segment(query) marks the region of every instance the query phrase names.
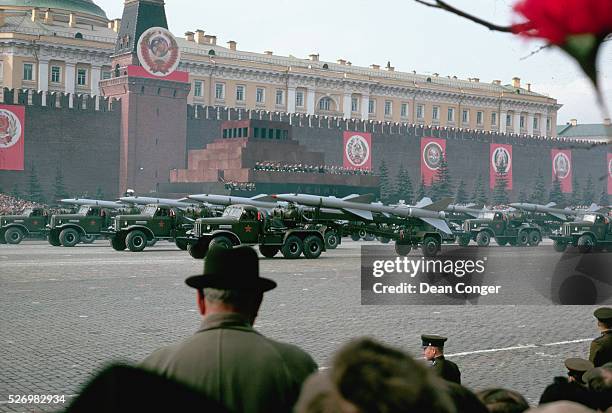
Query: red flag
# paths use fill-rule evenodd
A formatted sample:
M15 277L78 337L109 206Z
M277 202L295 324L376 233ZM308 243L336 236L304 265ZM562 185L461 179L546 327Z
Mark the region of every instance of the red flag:
M25 106L5 105L0 104L0 170L24 170L24 135L25 113Z
M607 191L609 195L612 195L612 153L608 153L607 156L607 164L608 180Z
M572 175L571 150L551 149L552 169L552 182L556 179L560 182L561 189L563 193L572 193Z
M344 168L371 170L371 152L371 134L363 132L355 132L345 131L343 135L344 146L343 163Z
M508 190L512 190L513 186L512 171L512 145L490 143L490 187L492 190L495 186L495 182L497 175L502 174L506 176Z
M446 156L446 140L432 137L421 137L421 176L427 186L430 186L442 161Z

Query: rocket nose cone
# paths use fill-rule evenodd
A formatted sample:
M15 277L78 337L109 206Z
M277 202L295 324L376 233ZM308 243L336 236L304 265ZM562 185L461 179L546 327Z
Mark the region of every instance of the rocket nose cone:
M440 217L443 219L447 218L446 217L446 215L444 211L440 211Z

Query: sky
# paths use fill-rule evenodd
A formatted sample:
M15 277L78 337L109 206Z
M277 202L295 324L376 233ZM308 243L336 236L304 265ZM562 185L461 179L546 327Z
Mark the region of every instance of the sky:
M236 40L238 50L257 52L272 50L274 54L307 58L309 54L318 53L321 60L334 62L341 58L351 61L353 65L366 66L378 64L384 67L389 60L397 71L456 76L463 79L478 77L482 83L498 79L508 85L513 77L520 77L522 84L531 83L533 91L554 97L563 106L558 113L558 125L575 118L580 123L601 123L605 115L597 103L591 84L581 72L576 63L559 50L549 48L527 57L544 43L490 30L442 10L429 8L410 0L310 0L306 2L291 0L233 0L224 2L196 0L166 0L166 12L170 30L177 36L182 37L186 31L204 30L208 34L216 35L218 44L225 46L228 40ZM504 25L513 21L512 6L516 0L447 0L450 4L487 20ZM612 42L606 42L600 52L598 65L600 87L603 91L608 111L612 111ZM123 0L93 0L112 18L122 17Z

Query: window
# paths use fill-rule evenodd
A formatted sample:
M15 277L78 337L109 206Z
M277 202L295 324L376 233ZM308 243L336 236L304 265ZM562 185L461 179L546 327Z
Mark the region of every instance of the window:
M0 60L0 81L3 80L3 76L4 66L3 61Z
M359 101L357 97L352 97L351 100L351 112L358 112L359 108Z
M477 113L477 117L476 122L478 125L482 125L483 123L483 113L482 111L478 111Z
M239 86L236 86L236 101L241 102L243 102L245 99L245 86L241 85L237 85Z
M30 81L34 80L33 75L33 64L31 63L24 63L23 66L23 80Z
M107 70L106 71L102 71L102 80L106 80L111 78L111 72Z
M546 130L549 131L551 130L551 118L548 117L546 120Z
M87 83L87 70L83 68L79 68L78 70L77 68L77 85L81 86L85 86Z
M376 104L375 100L369 100L368 109L368 113L371 114L375 114Z
M525 128L525 119L524 115L520 115L520 128L523 129Z
M534 116L533 121L533 128L534 130L538 130L539 129L538 118L537 116Z
M215 98L218 100L223 100L225 97L225 85L222 83L216 83L215 88Z
M462 110L462 123L469 123L469 110Z
M392 101L386 100L385 102L384 111L384 115L387 116L391 116L392 114Z
M401 104L400 115L402 118L406 118L407 117L408 105L405 103L403 103Z
M60 67L56 66L52 66L51 69L51 82L54 83L60 83L61 81L61 71Z
M323 97L319 102L319 109L325 111L329 111L331 107L331 99L328 97Z
M496 112L492 112L491 115L491 125L493 126L497 126L497 114Z
M264 103L265 101L265 89L263 88L257 88L256 91L256 102L259 103Z
M455 109L453 108L448 108L447 113L447 118L448 122L454 122L455 118L454 117Z
M196 80L194 83L194 96L197 97L201 97L203 93L203 82L199 80Z
M283 105L284 103L284 91L282 90L276 90L276 94L275 101L276 105Z
M512 116L511 114L507 114L506 117L506 126L512 126Z
M296 91L296 99L295 104L296 102L296 107L303 107L304 105L304 92L302 91Z
M424 105L420 104L418 106L417 104L416 115L417 119L423 119L424 117Z
M438 106L434 106L432 109L432 119L435 120L439 120L439 108Z

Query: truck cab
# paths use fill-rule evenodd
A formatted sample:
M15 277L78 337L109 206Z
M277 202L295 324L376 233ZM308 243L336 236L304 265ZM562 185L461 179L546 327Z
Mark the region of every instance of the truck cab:
M522 214L509 213L504 211L483 211L478 218L465 220L463 224L463 228L464 234L458 237L459 244L463 246L467 246L471 240L475 240L478 246L489 246L491 238L494 238L500 247L509 244L512 246L525 246L527 245L536 246L542 241L542 233L540 228L526 219Z
M21 215L6 215L0 216L0 244L6 243L11 244L19 244L24 238L31 238L44 237L44 229L48 222L48 212L42 208L26 208Z
M569 246L578 247L579 251L585 253L598 249L606 248L608 250L612 249L612 224L610 218L600 213L588 213L575 221L564 223L559 231L553 233L550 237L553 241L553 246L556 251L563 252Z
M49 243L54 246L59 246L72 247L80 242L87 243L92 243L99 234L107 227L111 217L111 210L95 205L82 205L75 214L60 214L51 216L46 228Z

